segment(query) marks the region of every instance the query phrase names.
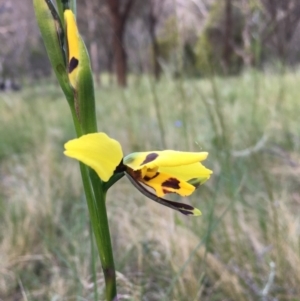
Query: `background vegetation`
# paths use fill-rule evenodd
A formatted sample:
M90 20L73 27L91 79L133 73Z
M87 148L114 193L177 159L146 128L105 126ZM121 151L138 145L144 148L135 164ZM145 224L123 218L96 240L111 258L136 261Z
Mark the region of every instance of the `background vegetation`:
M262 68L280 61L283 65L292 66L300 62L300 2L296 0L149 0L142 1L132 0L91 0L89 1L77 1L77 17L80 31L90 52L93 69L96 75L105 72L117 75L109 77L111 82L116 82L121 86L127 86L127 74L154 74L157 80L166 69L174 76L207 77L213 68L215 73L223 75L238 74L246 67ZM40 34L37 28L31 0L0 0L0 83L9 79L19 83L24 77L37 78L49 75L51 70ZM96 82L100 85L100 77L96 76Z
M300 112L299 93L300 73L297 66L299 50L297 21L299 3L295 1L193 1L198 22L186 27L184 10L181 2L167 1L163 10L155 1L134 2L130 8L124 38L127 60L126 82L122 82L114 67L113 28L108 25L109 7L104 2L87 1L100 9L90 8L89 14L103 13L102 17L85 17L85 10L78 3L79 20L87 42L97 41L93 67L99 63L95 78L99 83L96 94L99 129L120 141L126 154L135 151L167 148L171 149L210 152L206 166L214 171L213 177L186 201L201 209L203 216L196 218L186 217L145 198L124 178L108 192L108 211L118 278L120 300L154 300L251 301L300 300L299 180L300 170L300 130L298 119ZM18 1L18 9L9 1L0 1L0 38L6 39L0 50L4 82L13 79L22 83L22 91L0 91L0 301L23 300L102 300L103 278L91 235L78 164L63 156L63 144L75 135L67 103L51 73L28 1ZM152 56L156 47L151 36L143 35L145 13L157 19L155 34L160 55ZM234 41L236 29L235 23L242 30ZM15 30L4 36L6 28ZM89 28L95 30L93 35L88 36ZM95 20L96 24L86 24L87 20ZM291 32L286 41L283 32ZM267 39L260 38L264 31Z
M123 300L259 300L299 300L299 144L299 127L296 122L300 112L298 96L300 72L289 72L279 75L249 71L238 77L203 80L163 80L155 86L148 77L131 79L130 87L125 90L112 89L106 85L97 91L97 101L99 128L120 141L128 154L131 150L161 149L162 142L170 149L210 151L210 155L206 165L214 170L213 178L198 190L194 197L185 200L202 209L203 216L199 218L188 218L148 200L123 179L109 191L108 211L112 232L119 286ZM74 136L70 114L56 83L46 81L17 93L1 94L1 157L0 231L1 235L0 295L3 300L93 300L95 282L101 294L103 282L99 267L93 268L97 256L93 253L85 203L77 163L62 156L63 143ZM162 124L156 119L157 109L161 112Z

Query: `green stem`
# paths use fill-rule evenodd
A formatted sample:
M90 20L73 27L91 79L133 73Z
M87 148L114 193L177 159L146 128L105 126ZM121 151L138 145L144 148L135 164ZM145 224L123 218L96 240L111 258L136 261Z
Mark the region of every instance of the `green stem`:
M104 274L105 281L106 285L106 297L107 301L111 301L116 300L117 293L116 286L116 277L112 247L110 234L107 214L106 207L106 194L103 187L103 183L94 171L90 169L90 178L94 189L95 197L93 217L91 215L91 219L94 230L100 258Z
M80 163L80 168L89 211L90 218L94 234L102 267L106 285L106 300L111 301L116 300L117 291L116 288L116 276L111 241L109 228L106 207L106 194L104 191L102 182L94 171L87 168L84 164ZM90 179L94 188L94 194L92 190Z
M91 223L90 224L90 233L91 251L91 268L93 277L94 287L94 301L98 301L99 300L97 284L97 280L96 263L96 257L94 241L93 231Z
M106 194L107 188L105 189L104 184L99 178L95 172L84 165L85 164L80 163L80 167L83 184L88 206L89 214L94 234L101 263L104 275L106 286L106 300L109 301L117 300L116 277L113 254L108 221L106 207ZM73 104L69 102L75 128L78 137L82 135L82 130L77 118L75 109ZM115 180L120 179L118 176Z

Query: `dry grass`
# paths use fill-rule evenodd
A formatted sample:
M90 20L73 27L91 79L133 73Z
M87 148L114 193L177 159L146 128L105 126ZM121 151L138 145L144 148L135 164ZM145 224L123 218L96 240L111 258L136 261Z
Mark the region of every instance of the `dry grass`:
M147 77L134 82L124 92L107 86L97 91L99 128L122 142L125 153L138 150L160 149L162 144L162 130L167 148L186 150L205 150L211 152L206 165L214 170L213 178L197 191L196 195L186 200L201 208L203 216L199 218L188 218L158 205L143 197L123 178L108 193L108 208L121 300L172 300L176 301L195 300L246 300L300 300L300 276L299 222L300 128L297 121L300 113L300 105L298 101L300 74L294 71L284 75L262 74L250 71L238 78L216 79L214 88L211 80L174 82L166 79L153 86ZM93 255L87 211L77 163L64 157L62 153L63 143L75 135L67 105L55 84L43 84L27 88L19 94L0 94L0 300L96 300L95 284L101 300L103 283L99 260ZM157 120L157 110L164 118L160 125ZM156 94L159 101L159 108L154 100Z

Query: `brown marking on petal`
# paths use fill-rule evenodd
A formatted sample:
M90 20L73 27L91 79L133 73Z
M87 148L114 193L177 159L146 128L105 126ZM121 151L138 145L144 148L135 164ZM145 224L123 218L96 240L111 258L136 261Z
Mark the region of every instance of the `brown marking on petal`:
M156 172L154 176L150 177L149 176L145 176L143 179L146 181L149 181L157 177L160 173L158 172Z
M142 174L141 170L133 170L127 166L126 167L126 172L135 180L140 180L142 177L141 178Z
M172 192L168 190L163 188L162 190L164 194L172 193Z
M168 187L175 189L180 189L180 181L178 179L174 178L170 178L161 184L163 185L161 186Z
M142 172L141 170L136 170L135 169L134 174L136 178L141 178Z
M140 166L155 160L159 155L156 153L151 153L147 155L145 159L140 165Z
M73 56L70 60L68 68L68 72L71 73L72 73L73 70L78 66L79 62L79 60L74 57Z

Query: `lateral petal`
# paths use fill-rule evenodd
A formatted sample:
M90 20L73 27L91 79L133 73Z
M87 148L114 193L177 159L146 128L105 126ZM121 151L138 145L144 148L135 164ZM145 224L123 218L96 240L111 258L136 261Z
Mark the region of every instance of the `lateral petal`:
M170 167L161 167L159 168L159 172L168 174L172 174L172 176L179 178L185 181L187 181L197 178L204 179L198 182L202 184L205 181L209 179L211 174L214 173L209 169L208 169L199 162L191 164L182 166Z
M176 193L182 196L187 196L193 193L195 189L195 187L189 183L173 176L169 174L165 174L157 172L155 176L147 176L147 173L143 178L139 179L139 180L146 185L154 189L158 197L161 197L168 193Z
M98 175L104 182L108 181L113 174L116 168L122 160L123 154L121 146L118 141L111 138L104 133L94 133L90 134L84 135L79 138L68 141L65 145L65 150L64 154L69 157L76 159L90 167L95 170Z
M135 170L141 169L145 166L152 169L156 167L173 167L178 166L187 165L201 161L205 160L209 154L206 152L183 152L171 150L165 150L163 151L139 152L134 153L127 155L124 159L124 164Z

